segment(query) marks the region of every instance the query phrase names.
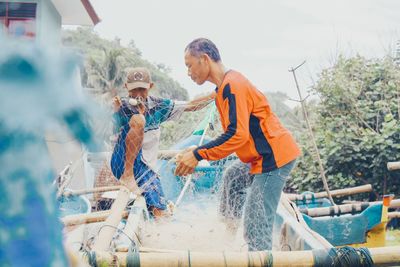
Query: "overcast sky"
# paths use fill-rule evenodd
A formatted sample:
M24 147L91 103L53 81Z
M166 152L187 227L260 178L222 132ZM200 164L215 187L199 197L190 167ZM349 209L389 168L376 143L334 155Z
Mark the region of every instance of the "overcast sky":
M297 98L297 93L292 74L288 70L306 60L306 64L297 73L301 88L304 93L323 67L330 66L337 54L353 55L357 53L367 57L381 57L395 50L400 28L400 0L333 0L329 1L321 0L302 1L298 0L281 0L277 1L261 0L150 0L90 0L102 21L93 28L99 35L108 39L120 38L124 45L133 39L145 58L154 63L163 63L172 69L171 76L187 89L192 99L197 94L211 91L215 86L209 83L199 86L190 80L184 62L184 48L189 42L198 37L210 38L219 48L222 60L226 67L240 71L262 91L282 91L292 98Z

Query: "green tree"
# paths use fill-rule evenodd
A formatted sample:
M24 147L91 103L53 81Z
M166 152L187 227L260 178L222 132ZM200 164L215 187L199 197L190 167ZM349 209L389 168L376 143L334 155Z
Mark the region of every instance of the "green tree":
M285 103L290 99L285 93L279 92L270 92L266 91L268 92L264 92L272 109L275 114L279 119L284 127L288 128L292 133L296 133L301 127L301 123L302 119L301 114L298 114L296 108L292 109Z
M189 97L188 92L169 76L170 68L161 63L151 63L142 57L142 53L135 45L133 40L126 46L121 45L120 41L117 37L115 40L107 40L98 36L91 28L81 27L74 30L63 30L62 42L64 46L74 50L83 57L83 63L81 68L82 86L89 89L94 95L103 95L108 92L112 95L118 94L121 95L126 95L126 91L123 87L124 81L130 68L137 67L146 67L150 72L155 85L151 92L152 95L180 100L187 100Z
M400 186L399 171L389 172L386 167L387 162L400 160L400 129L399 125L400 115L400 86L400 70L392 58L388 56L382 59L369 59L359 56L347 59L340 56L333 67L323 70L316 84L312 89L321 100L310 108L316 113L312 121L313 129L319 147L330 188L334 189L371 183L374 189L370 196L371 200L379 198L383 195L389 193L400 194ZM299 159L297 167L294 172L294 178L288 183L301 191L306 190L321 191L322 185L316 162L313 157L312 147L309 143L306 132L302 131L300 142L303 150L303 156Z
M125 78L127 74L126 70L126 64L123 59L122 54L123 50L119 49L114 49L103 49L104 52L100 60L98 60L90 56L85 65L85 69L87 74L87 84L90 83L91 87L97 87L102 89L102 93L110 93L112 98L118 94L117 87L122 88Z

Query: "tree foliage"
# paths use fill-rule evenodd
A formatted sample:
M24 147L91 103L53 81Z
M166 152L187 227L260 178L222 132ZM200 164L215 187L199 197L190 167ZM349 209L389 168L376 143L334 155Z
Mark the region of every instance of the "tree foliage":
M313 112L312 121L313 130L320 152L330 188L334 189L370 183L375 188L369 199L375 199L389 193L399 194L400 188L399 171L387 171L386 164L390 161L398 161L400 157L400 129L399 125L400 117L400 71L394 60L389 56L382 59L369 59L359 56L347 59L340 56L332 68L324 69L312 90L321 100L308 106L308 110ZM313 149L307 132L303 130L298 141L302 145L303 156L299 158L290 186L301 191L308 190L322 191L323 187Z
M120 44L120 40L116 39L112 41L101 38L90 28L81 27L75 30L63 30L62 44L66 47L72 48L82 56L84 60L83 66L81 68L82 86L89 89L93 93L109 98L115 95L126 95L126 89L124 89L124 84L127 74L132 67L146 67L150 72L155 85L150 93L153 95L172 99L183 100L187 100L189 97L187 91L182 87L168 75L170 68L161 63L154 64L142 58L142 53L135 45L134 41L131 41L127 47Z

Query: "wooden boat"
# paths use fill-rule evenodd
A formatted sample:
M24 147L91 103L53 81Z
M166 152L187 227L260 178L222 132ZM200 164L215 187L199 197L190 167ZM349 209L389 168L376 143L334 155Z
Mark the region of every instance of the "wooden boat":
M342 214L345 207L338 207L341 212L333 216L311 216L316 209L329 209L333 207L314 207L300 210L295 203L297 196L283 194L277 212L275 230L279 237L272 251L251 252L235 251L191 251L187 249L176 250L145 247L141 245L141 236L146 225L150 218L143 197L131 199L126 188L119 186L115 186L79 191L64 191L64 198L100 191L118 190L118 195L110 210L83 213L64 216L62 220L67 227L79 225L93 225L97 234L89 245L82 245L88 238L82 243L79 249L73 248L74 254L84 257L90 265L99 264L111 265L118 262L119 266L160 266L273 266L304 266L324 266L319 264L327 264L339 259L341 255L353 253L353 257L364 259L366 252L375 264L400 264L400 247L384 248L384 230L387 219L391 197L387 197L382 203L374 203L361 211L356 208L352 208L353 214ZM229 159L219 163L212 163L208 166L198 167L192 182L196 198L199 195L215 194L221 181L223 169L230 163ZM171 149L169 157L165 152L159 162L164 191L169 199L177 198L185 183L173 176L173 165L169 159L176 152L197 142L197 137L191 137ZM300 198L317 199L310 193ZM187 194L183 200L188 202L193 195ZM369 250L356 248L368 246ZM339 236L348 237L344 242ZM347 230L348 236L342 233Z

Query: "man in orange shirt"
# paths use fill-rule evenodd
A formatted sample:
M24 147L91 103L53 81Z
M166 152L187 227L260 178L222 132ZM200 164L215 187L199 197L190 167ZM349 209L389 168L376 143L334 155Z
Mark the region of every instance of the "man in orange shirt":
M255 180L251 183L251 189L245 209L244 220L244 236L248 244L248 249L252 251L257 250L272 250L272 231L277 207L286 179L294 165L296 158L302 153L289 131L281 126L280 121L273 112L266 97L239 72L227 69L222 62L218 50L213 42L204 38L198 38L191 42L185 49L185 63L188 69L188 74L194 82L200 85L207 81L216 85L216 105L221 117L221 122L224 133L214 140L194 149L189 148L181 152L176 159L178 165L175 171L176 175L181 176L193 173L199 161L203 159L208 160L218 160L235 153L243 163L250 163L250 171ZM230 178L225 174L226 179Z

